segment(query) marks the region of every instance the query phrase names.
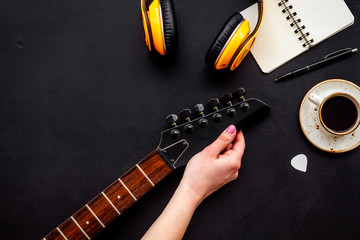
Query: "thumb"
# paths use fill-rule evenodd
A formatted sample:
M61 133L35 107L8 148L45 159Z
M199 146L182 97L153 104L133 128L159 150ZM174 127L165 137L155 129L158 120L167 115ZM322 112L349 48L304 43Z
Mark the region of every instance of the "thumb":
M210 145L206 148L206 152L207 151L212 155L218 155L230 144L231 144L234 139L236 135L236 128L234 125L230 125L226 130L222 132L220 136Z

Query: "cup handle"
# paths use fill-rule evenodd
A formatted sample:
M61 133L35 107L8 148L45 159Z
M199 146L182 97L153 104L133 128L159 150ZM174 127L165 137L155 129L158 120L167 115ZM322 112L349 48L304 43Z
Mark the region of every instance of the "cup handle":
M320 105L323 100L324 99L319 96L313 93L311 93L308 98L310 102L311 102L317 106L321 106Z

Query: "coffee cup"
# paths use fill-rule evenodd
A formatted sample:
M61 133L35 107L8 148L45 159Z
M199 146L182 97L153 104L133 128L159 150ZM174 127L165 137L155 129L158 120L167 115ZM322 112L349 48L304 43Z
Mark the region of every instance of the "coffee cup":
M329 132L336 135L344 135L348 134L352 132L359 126L360 120L360 106L356 99L351 95L347 93L339 92L333 92L324 96L320 96L314 93L311 93L308 98L317 108L318 112L318 116L323 127Z

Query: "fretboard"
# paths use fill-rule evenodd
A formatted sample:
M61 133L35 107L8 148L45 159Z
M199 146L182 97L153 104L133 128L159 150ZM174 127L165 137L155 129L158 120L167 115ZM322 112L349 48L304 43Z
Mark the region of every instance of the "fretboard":
M141 197L170 173L171 169L157 152L153 151L147 156L104 190L69 218L43 238L43 240L84 239L91 239L93 238Z

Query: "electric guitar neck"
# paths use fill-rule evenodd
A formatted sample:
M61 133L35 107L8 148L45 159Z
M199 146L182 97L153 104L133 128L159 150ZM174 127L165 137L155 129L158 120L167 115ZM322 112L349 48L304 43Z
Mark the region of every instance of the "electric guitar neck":
M155 150L147 156L114 182L81 208L74 214L46 236L44 239L48 240L59 239L92 239L114 220L146 193L170 173L173 171L167 164L156 150Z
M185 109L180 112L182 120L178 121L177 115L172 114L167 117L170 128L161 132L161 141L157 148L149 154L95 197L43 238L43 240L84 239L92 239L140 198L174 170L179 167L184 166L192 156L214 141L219 134L229 125L234 124L239 131L248 125L254 123L254 120L261 118L270 111L270 107L261 101L253 98L246 101L244 97L245 91L243 88L239 88L233 93L227 93L223 95L221 99L223 103L221 108L220 101L216 98L211 99L207 105L209 110L207 114L203 104L196 104L194 108L194 113L189 109Z

